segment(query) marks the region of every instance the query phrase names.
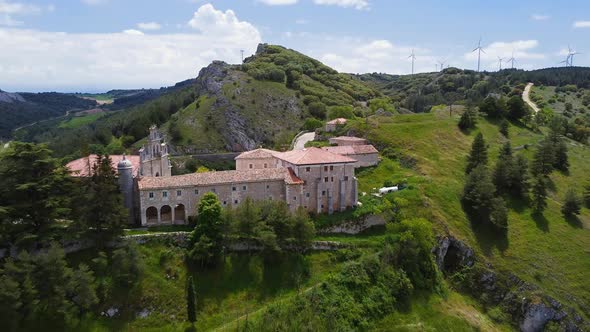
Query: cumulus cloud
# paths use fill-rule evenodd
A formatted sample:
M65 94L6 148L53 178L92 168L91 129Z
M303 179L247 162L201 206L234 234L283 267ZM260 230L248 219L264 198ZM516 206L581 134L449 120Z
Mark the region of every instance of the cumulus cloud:
M90 90L105 90L113 88L157 87L174 83L197 75L198 70L216 59L234 63L240 63L240 49L244 49L248 54L253 53L261 39L260 34L256 28L248 22L240 21L232 11L221 12L210 5L203 5L195 13L189 23L197 31L187 33L167 34L143 34L138 30L129 29L124 32L108 33L69 33L10 28L0 28L0 45L12 52L0 52L0 88L11 91L42 90L73 91Z
M333 5L346 8L354 8L358 10L368 9L369 7L369 2L366 0L313 0L315 4L322 5Z
M590 28L590 21L575 21L573 25L574 28Z
M44 8L39 6L25 3L0 0L0 26L7 26L11 27L23 25L25 23L21 20L15 18L15 16L34 15L42 13L44 10ZM50 12L54 10L54 5L47 5L46 10Z
M264 4L273 6L286 5L292 5L297 3L299 1L297 0L257 0L260 2Z
M142 22L137 24L137 27L142 30L157 30L161 29L161 25L159 23L155 22Z

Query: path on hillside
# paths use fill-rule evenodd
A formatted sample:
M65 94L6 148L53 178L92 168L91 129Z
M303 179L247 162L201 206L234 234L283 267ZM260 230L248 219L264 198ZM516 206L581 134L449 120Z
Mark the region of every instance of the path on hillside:
M305 148L305 144L310 141L313 141L315 138L315 132L308 132L310 133L305 133L299 136L296 140L293 149L296 150L301 150Z
M522 95L522 99L532 108L536 115L540 110L535 103L531 101L529 94L531 89L534 84L534 83L530 82L532 83L528 83Z

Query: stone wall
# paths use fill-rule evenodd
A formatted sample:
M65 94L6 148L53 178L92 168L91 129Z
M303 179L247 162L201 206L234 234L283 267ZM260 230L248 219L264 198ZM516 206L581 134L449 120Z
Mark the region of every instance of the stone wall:
M337 225L318 230L318 233L323 234L348 234L353 235L358 234L370 228L377 226L385 226L386 222L385 218L381 215L370 215L366 217L359 220L354 220L350 221Z

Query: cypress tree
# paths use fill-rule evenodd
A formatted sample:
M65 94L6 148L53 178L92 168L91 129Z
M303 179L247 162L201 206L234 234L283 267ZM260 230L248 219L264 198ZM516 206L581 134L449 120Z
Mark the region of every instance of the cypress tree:
M478 133L473 142L470 154L467 161L466 174L468 174L476 167L480 165L487 165L488 158L487 153L487 147L484 139L482 134Z
M187 291L187 313L188 321L194 324L196 320L196 297L194 288L193 277L189 276L188 280Z
M458 124L458 125L461 130L468 130L474 128L476 124L476 116L472 110L468 108L462 115Z

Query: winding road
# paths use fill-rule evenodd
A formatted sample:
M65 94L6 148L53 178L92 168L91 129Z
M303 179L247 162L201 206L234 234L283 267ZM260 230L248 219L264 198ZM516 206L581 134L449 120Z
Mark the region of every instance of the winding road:
M315 138L315 132L308 132L310 133L305 133L299 136L296 140L293 146L293 150L301 150L305 148L305 144L310 141L313 141Z
M535 113L535 114L539 112L540 110L537 105L533 102L531 100L529 95L531 89L534 84L534 83L530 82L532 83L528 83L522 95L522 97L523 101L531 107Z

